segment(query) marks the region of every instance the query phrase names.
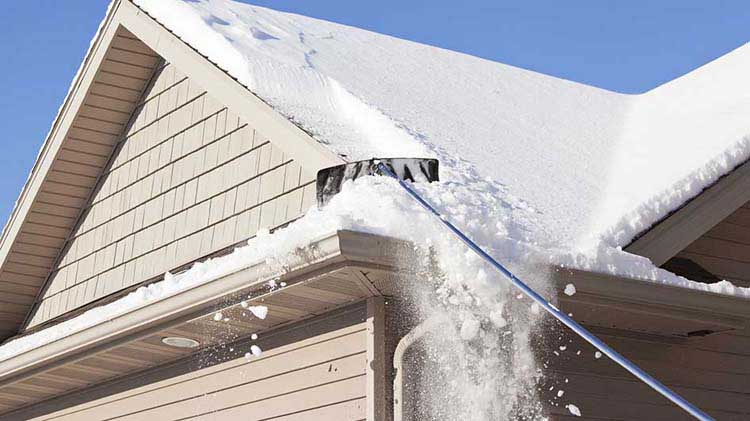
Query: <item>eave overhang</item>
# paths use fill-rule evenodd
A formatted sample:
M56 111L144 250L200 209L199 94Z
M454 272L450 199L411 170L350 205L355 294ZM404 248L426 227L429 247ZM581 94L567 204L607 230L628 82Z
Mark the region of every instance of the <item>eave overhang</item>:
M409 242L371 234L349 231L337 231L293 253L281 274L263 261L252 263L241 269L162 299L114 316L97 324L4 361L0 362L0 413L11 411L87 387L109 381L153 367L189 357L195 353L242 340L252 334L266 332L380 295L397 296L403 293L403 287L419 277L409 263L419 258L420 252ZM746 299L656 283L574 270L555 270L558 299L562 308L580 322L592 328L624 331L655 335L670 340L690 340L694 337L745 327L750 317L750 307ZM201 349L180 351L162 344L161 337L180 336L198 340L202 345ZM242 300L251 305L265 305L270 310L265 320L243 315ZM572 297L562 293L567 283L574 283L577 291ZM229 322L213 320L217 310L229 318ZM269 287L269 281L275 281L276 288Z
M88 203L144 92L162 60L166 60L174 64L193 80L197 81L224 105L235 110L243 119L264 127L265 136L274 139L274 145L299 162L304 171L313 173L322 167L340 164L343 160L256 96L249 90L128 0L113 0L108 11L45 141L27 182L24 186L0 239L0 341L21 331L27 326L50 275Z
M745 328L750 320L750 299L685 287L661 283L654 281L572 269L556 268L554 273L561 309L570 312L577 321L588 326L644 333L668 337L685 339ZM574 284L576 292L570 296L563 292L567 284Z
M398 263L416 251L409 243L395 239L348 231L339 231L316 241L294 253L281 274L263 261L250 264L240 270L101 321L95 325L0 362L0 413L8 412L83 388L187 357L196 352L236 341L255 333L262 333L379 295L393 295L404 272ZM168 336L187 337L201 342L201 349L181 350L162 344L161 339ZM267 319L254 318L242 307L243 303L268 306ZM230 321L216 321L213 316L219 311ZM268 286L273 279L277 288Z
M750 162L745 162L720 178L697 195L663 218L647 230L638 235L624 250L650 259L655 266L660 266L676 255L682 250L746 203L750 201Z

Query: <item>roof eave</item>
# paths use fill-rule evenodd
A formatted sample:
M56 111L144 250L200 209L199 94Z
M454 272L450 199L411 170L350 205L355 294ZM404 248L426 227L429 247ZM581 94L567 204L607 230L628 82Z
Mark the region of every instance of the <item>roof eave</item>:
M292 255L282 275L261 260L227 275L215 278L157 301L145 303L139 307L117 314L90 327L22 353L0 362L0 389L75 362L174 328L185 329L205 323L215 311L239 310L242 300L251 303L266 303L271 307L274 300L298 299L311 291L320 292L312 289L319 280L338 272L337 281L353 283L358 295L344 297L340 294L333 294L324 309L299 308L293 322L329 312L366 298L392 292L377 290L384 287L383 281L376 286L363 276L349 275L354 270L394 274L399 273L398 260L414 248L402 240L351 231L338 231L315 241ZM267 288L270 280L286 284L281 289ZM151 365L144 361L144 369ZM320 296L312 295L317 300L321 300Z
M13 210L0 239L0 270L5 267L17 237L26 221L38 194L42 190L47 177L74 121L118 28L125 28L158 54L183 69L187 75L208 87L211 93L227 106L235 110L244 119L264 127L265 135L273 140L274 144L300 164L305 172L314 172L323 167L340 164L344 161L338 156L269 106L229 75L178 38L136 6L129 0L113 0L108 11L61 108L45 141L30 175ZM8 334L23 328L27 325L34 310L34 301L27 306L25 321L8 322ZM45 283L37 287L44 292Z
M656 266L660 266L666 262L698 238L750 200L750 162L745 162L721 177L714 183L673 211L639 235L623 249L628 252L648 258Z
M653 334L667 337L688 338L698 332L706 334L745 328L750 321L750 299L684 286L661 283L657 281L575 269L555 267L553 274L561 307L566 312L572 312L576 320L587 325ZM576 292L569 296L563 292L568 284L573 284Z

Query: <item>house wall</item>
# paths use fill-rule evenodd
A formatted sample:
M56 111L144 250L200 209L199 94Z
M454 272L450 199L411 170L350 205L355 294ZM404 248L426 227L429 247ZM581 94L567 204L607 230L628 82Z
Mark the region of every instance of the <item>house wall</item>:
M746 203L722 221L678 253L676 257L686 258L693 261L720 279L729 280L738 286L750 287L750 204Z
M29 325L31 327L122 289L145 281L252 237L261 228L274 228L295 219L315 201L314 180L303 175L300 166L274 146L253 123L242 120L174 66L166 63L141 100L110 162L50 277Z
M691 402L719 420L746 420L750 418L750 329L714 334L705 337L685 338L671 338L634 332L609 330L591 327L592 331L612 347ZM572 403L580 409L583 419L612 420L691 420L692 418L606 357L597 358L593 347L560 326L554 335L546 328L543 348L536 348L538 364L544 367L544 378L539 388L539 399L552 420L580 419L569 412L565 405ZM388 358L392 358L395 345L418 321L411 319L407 306L400 306L396 303L385 309L391 313L387 316ZM420 393L411 393L415 388L408 371L404 390L406 399L419 399ZM407 353L408 361L423 361L418 342ZM417 419L407 411L420 406L415 402L405 402L405 420ZM561 397L556 396L560 390L564 391Z
M26 410L7 415L0 420L74 420L79 421L106 420L248 420L274 419L279 420L366 420L367 330L363 305L356 307L262 335L258 341L243 341L227 345L221 349L203 353L190 360L159 369L43 403ZM252 343L258 343L264 351L261 357L247 360L242 356Z
M750 420L750 341L750 330L744 330L710 335L702 338L674 339L620 332L596 332L604 341L679 394L717 419L726 420ZM559 358L547 350L542 358L550 364L545 386L541 388L543 400L554 415L552 419L574 419L564 406L571 402L580 408L582 415L593 419L654 420L688 420L692 418L628 373L606 357L595 358L595 349L568 334L569 344ZM556 398L559 388L565 391L562 398Z

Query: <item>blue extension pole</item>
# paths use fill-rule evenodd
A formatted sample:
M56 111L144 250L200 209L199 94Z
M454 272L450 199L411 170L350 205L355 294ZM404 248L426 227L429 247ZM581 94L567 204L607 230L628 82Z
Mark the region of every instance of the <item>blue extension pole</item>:
M703 421L713 421L714 419L693 405L610 347L571 318L556 308L517 277L504 266L498 262L441 215L431 204L426 201L404 181L398 178L390 168L380 162L377 168L383 173L397 180L407 193L428 211L434 215L464 243L474 252L506 276L511 282L515 286L553 316L618 364L659 393L697 419Z

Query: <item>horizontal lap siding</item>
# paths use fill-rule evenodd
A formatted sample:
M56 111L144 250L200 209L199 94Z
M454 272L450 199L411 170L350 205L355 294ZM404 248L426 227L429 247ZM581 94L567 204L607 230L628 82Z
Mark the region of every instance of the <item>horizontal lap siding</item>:
M750 286L750 205L746 204L689 245L676 256L690 259L718 278L728 280L739 286Z
M750 328L692 338L673 338L591 327L595 334L617 351L688 400L719 420L750 420ZM544 336L534 343L537 365L543 371L537 394L550 420L584 419L609 420L692 420L681 410L605 356L596 357L596 349L561 326L552 330L545 327L537 333ZM410 307L400 300L390 300L386 315L386 360L391 362L396 345L417 323ZM420 382L420 375L411 374L419 368L406 365L404 389L406 399L419 399L419 394L412 393ZM424 354L413 356L410 352L420 352L421 346L416 346L408 352L406 361L427 361L427 369L433 369L431 359ZM574 417L565 407L572 403L580 409L582 418ZM405 411L419 406L416 402L406 402ZM407 412L404 419L416 419L416 414Z
M248 361L242 358L172 376L165 373L166 379L119 392L114 391L108 396L30 419L37 420L73 420L80 421L156 419L160 421L189 420L255 420L268 419L291 420L365 420L366 396L366 326L359 323L265 351L261 357Z
M750 337L747 330L741 332L716 334L703 338L696 338L679 343L667 343L652 339L625 338L620 336L600 335L607 343L694 404L721 420L745 420L750 418ZM544 359L548 365L546 386L541 388L544 402L549 404L556 420L569 414L564 405L572 403L579 407L583 415L592 419L663 420L692 419L679 409L604 356L597 360L594 348L578 339L570 338L571 342L561 341L559 345L567 345L564 351L557 350L559 356L549 352ZM565 390L561 398L555 397L559 389Z
M133 122L115 153L108 168L65 249L31 324L35 325L119 290L155 277L251 237L261 228L274 228L295 219L314 202L314 180L304 178L300 166L278 149L249 122L242 121L174 67L166 64L138 106ZM64 222L68 216L61 211L60 219Z

